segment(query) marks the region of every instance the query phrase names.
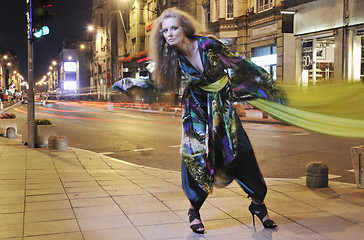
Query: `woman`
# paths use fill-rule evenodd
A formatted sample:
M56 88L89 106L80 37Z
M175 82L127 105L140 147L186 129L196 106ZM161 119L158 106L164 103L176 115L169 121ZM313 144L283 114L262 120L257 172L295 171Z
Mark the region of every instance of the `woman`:
M250 142L232 105L234 100L243 100L260 97L276 101L276 93L269 75L263 70L242 57L234 53L213 37L205 37L197 34L196 25L192 17L186 13L175 8L171 8L164 11L154 23L150 43L150 52L155 65L153 73L154 79L158 86L166 91L177 92L180 87L184 88L182 100L183 108L183 132L181 148L182 162L182 181L183 189L191 204L188 212L191 229L197 233L204 233L205 229L200 217L199 211L208 194L212 192L213 185L227 186L231 181L235 179L252 200L249 210L254 218L256 214L266 228L274 228L278 225L269 218L264 201L267 189L256 160Z

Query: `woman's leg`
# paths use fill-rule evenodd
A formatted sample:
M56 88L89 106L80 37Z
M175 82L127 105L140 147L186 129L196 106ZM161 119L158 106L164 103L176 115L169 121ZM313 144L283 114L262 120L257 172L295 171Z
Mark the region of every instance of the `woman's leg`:
M206 199L208 195L199 185L193 178L189 172L186 165L184 160L182 160L182 187L184 191L185 194L189 200L191 204L195 210L199 211L202 205Z
M191 204L189 208L188 215L189 217L190 227L194 232L202 234L205 230L200 217L199 211L203 203L206 199L208 195L205 191L201 189L198 183L194 180L189 172L185 163L183 159L182 162L182 186L185 193Z
M232 172L234 178L238 183L250 197L259 204L263 203L266 195L267 189L266 184L264 180L260 170L253 150L249 139L241 124L240 120L236 120L238 140L237 152Z
M235 179L238 183L249 195L252 199L252 203L249 207L249 210L253 216L253 221L255 213L262 222L264 227L269 228L273 228L277 227L277 224L271 220L267 211L264 201L267 191L266 185L260 170L253 150L249 139L240 122L237 124L238 144L238 149L236 161L235 161L233 174Z

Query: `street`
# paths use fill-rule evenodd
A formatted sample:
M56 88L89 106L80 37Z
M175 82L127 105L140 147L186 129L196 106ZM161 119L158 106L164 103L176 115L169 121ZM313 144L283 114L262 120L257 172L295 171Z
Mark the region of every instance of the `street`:
M68 136L68 146L92 151L125 161L141 165L164 169L179 171L181 158L179 154L179 148L181 133L181 120L179 116L173 116L169 114L156 113L126 109L113 109L106 105L86 103L68 102L58 102L57 104L44 106L36 104L36 118L51 118L53 124L57 124L57 135ZM329 168L329 180L355 183L350 154L350 147L363 145L363 140L342 138L314 133L296 127L273 124L242 123L250 138L263 174L264 178L299 178L305 176L305 167L309 162L318 161L326 163ZM17 105L13 110L17 116L18 126L25 122L27 105ZM18 133L21 134L21 127L18 127Z

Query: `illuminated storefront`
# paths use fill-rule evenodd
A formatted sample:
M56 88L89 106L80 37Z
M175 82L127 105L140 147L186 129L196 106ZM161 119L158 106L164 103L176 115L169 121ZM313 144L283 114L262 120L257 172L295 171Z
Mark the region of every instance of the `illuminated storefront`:
M274 80L276 80L277 70L276 72L277 57L276 46L272 45L274 46L266 46L252 49L252 56L251 61L259 66L260 66L266 70L272 76Z
M330 82L334 81L334 72L335 48L334 37L318 37L316 38L311 38L302 40L302 80L301 84L305 86L313 84L326 84Z
M283 4L291 7L287 9L294 13L294 34L296 49L296 56L295 60L296 68L296 84L305 86L314 85L325 85L333 82L348 81L359 81L364 79L364 55L363 51L364 23L364 2L357 0L349 0L345 1L335 0L320 0L316 1L309 1L305 4L296 2L296 3Z

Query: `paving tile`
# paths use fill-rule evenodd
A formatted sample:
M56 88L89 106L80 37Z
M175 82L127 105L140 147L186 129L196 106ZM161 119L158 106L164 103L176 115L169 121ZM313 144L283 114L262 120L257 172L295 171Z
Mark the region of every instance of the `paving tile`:
M14 224L22 224L23 222L23 213L7 213L5 214L0 214L0 223L4 223L11 225ZM0 225L1 228L1 224Z
M12 190L0 191L1 196L4 197L20 197L24 196L24 189L20 190Z
M39 183L27 184L26 187L27 190L37 190L42 189L59 188L63 188L63 186L60 181L57 183Z
M166 206L172 210L183 210L187 209L190 205L190 203L186 197L184 199L170 200L166 200L162 201Z
M286 183L286 184L277 185L273 185L269 186L269 188L276 191L285 193L290 192L297 192L302 191L306 191L309 189L305 186L303 186L299 184L290 183Z
M257 222L255 228L251 223L246 226L250 229L248 231L254 239L264 239L271 240L269 239L290 240L295 239L304 240L310 239L319 240L329 240L325 236L318 234L311 230L307 228L295 223L291 221L287 221L285 222L278 218L277 220L279 227L276 229L268 229L264 228L260 222ZM276 216L274 219L276 220Z
M116 204L112 198L110 197L99 197L101 198L96 198L78 199L72 199L71 201L72 207L76 208L81 207L101 206L110 205L114 205Z
M92 217L109 216L116 216L125 214L123 212L118 205L114 204L115 205L95 206L89 207L85 207L73 208L74 211L77 218L88 218Z
M149 194L138 194L132 195L116 196L112 198L120 205L127 204L134 204L142 202L160 202L159 200L152 195L148 193Z
M315 213L310 213L290 214L286 214L287 217L296 222L311 229L318 227L331 226L335 228L335 227L352 225L353 223L350 222L340 217L331 214L327 212L313 212Z
M125 203L120 203L120 206L122 209L126 214L145 213L158 212L165 211L169 211L168 207L162 203L158 201L152 201L154 202L147 201L145 202Z
M0 205L0 214L15 213L20 213L24 212L24 203L20 203L16 204L6 204Z
M236 231L244 231L248 230L247 226L246 226L240 222L238 220L229 218L230 219L220 219L206 220L203 222L207 233L213 233L215 234L220 233L224 233Z
M9 204L15 204L20 203L18 204L24 203L24 196L18 196L16 197L0 197L0 205Z
M123 177L123 178L116 180L98 180L97 183L104 188L107 189L106 187L109 186L125 186L125 184L129 184L132 182L128 179Z
M210 197L205 200L215 206L240 206L244 204L244 200L245 201L247 200L240 196L231 196L227 197Z
M154 225L144 226L140 226L136 228L141 232L142 236L143 235L144 239L153 240L159 240L172 239L181 238L190 239L188 238L191 233L191 231L189 227L186 223L173 223L171 224L164 224L158 227Z
M336 240L348 239L353 240L361 240L363 239L364 227L357 224L353 224L349 225L343 225L339 226L337 225L333 226L319 227L315 227L314 229L321 234L329 238L329 239Z
M35 202L26 202L25 209L27 211L36 211L43 210L60 209L71 208L71 206L68 200L55 200L53 201Z
M91 230L110 229L121 228L128 227L132 227L132 223L129 220L125 215L119 215L117 216L108 216L89 218L78 218L78 220L80 227L83 232Z
M181 190L180 191L174 192L169 192L155 193L154 196L158 199L162 201L173 200L180 200L187 199L184 193L181 188Z
M96 192L90 192L76 193L72 193L68 194L68 196L71 200L74 199L92 198L106 197L110 197L109 196L105 191L98 191Z
M0 180L21 180L25 179L25 175L23 174L0 174Z
M43 202L57 200L68 200L67 195L64 193L60 193L62 194L50 194L40 195L30 196L26 196L26 203L37 202Z
M77 193L90 192L105 191L99 186L94 186L92 187L77 187L67 188L65 189L67 193L68 194L73 193Z
M132 240L144 240L144 239L138 231L133 227L129 227L127 228L123 228L109 229L103 230L103 229L91 231L87 231L83 232L83 234L85 238L85 240L119 240L123 239Z
M181 188L177 186L171 185L167 187L162 187L156 186L158 187L152 187L146 188L145 187L146 191L150 192L154 194L162 193L177 192L181 191Z
M127 188L116 190L109 190L107 191L110 195L114 197L115 196L131 195L140 194L144 194L148 193L147 191L137 186L133 185L132 186L128 186Z
M43 195L60 194L65 193L63 187L56 187L54 188L50 188L34 189L26 190L26 196Z
M182 219L171 211L167 211L163 212L156 212L137 214L128 214L128 216L131 221L135 226L152 225L157 225L169 223L177 223L184 222Z
M4 186L12 185L25 184L25 179L4 179L6 180L1 180L0 182L0 186L6 185Z
M97 182L93 181L95 182L85 181L87 182L71 182L63 183L63 184L65 188L69 188L86 187L94 187L99 186Z
M200 211L200 214L203 214L203 220L211 220L226 219L231 218L231 216L220 210L216 208L208 208Z
M312 213L319 212L323 211L323 210L315 206L310 205L303 203L305 202L294 201L292 202L288 202L281 204L271 204L268 206L267 204L267 207L268 209L273 211L278 212L284 215L290 214L301 213Z
M34 211L29 211L25 212L24 221L28 223L29 222L38 222L53 221L60 220L75 219L74 213L73 213L72 209L54 209L50 210Z
M25 222L24 225L24 236L33 236L49 234L60 233L67 233L80 231L76 220L74 219L73 219L71 220L48 221L44 222Z
M74 232L73 233L69 233L51 234L37 236L25 237L24 238L23 240L84 240L82 236L81 232Z
M23 184L16 184L0 185L0 195L0 196L4 196L1 194L2 192L3 191L17 190L21 190L24 191L25 187L26 186L22 183Z
M1 225L0 223L0 239L17 238L22 237L23 231L23 224L6 224L2 223Z

